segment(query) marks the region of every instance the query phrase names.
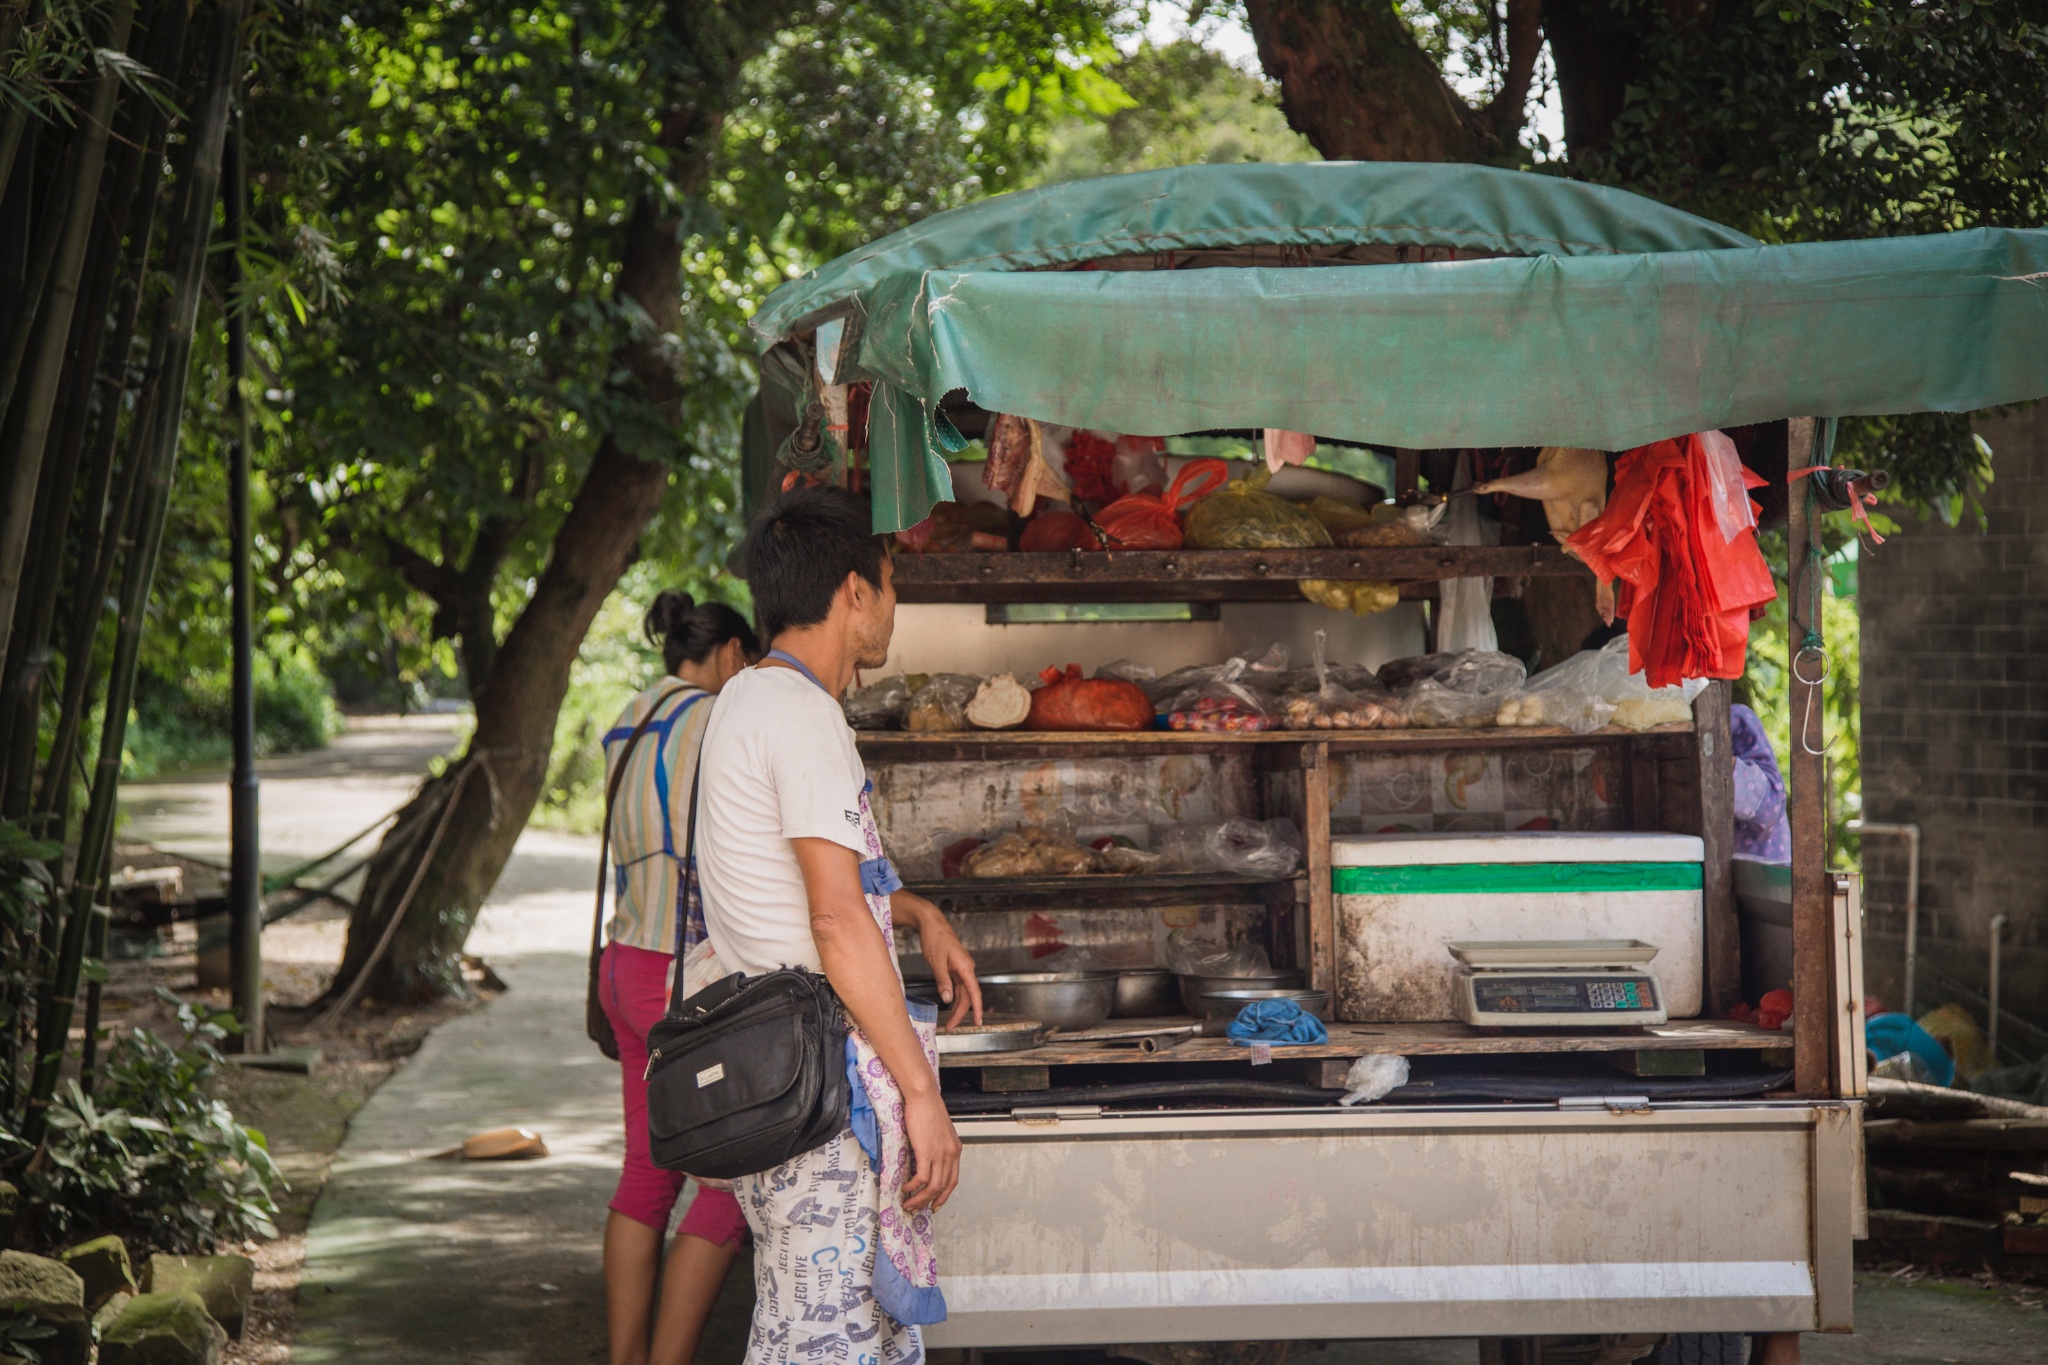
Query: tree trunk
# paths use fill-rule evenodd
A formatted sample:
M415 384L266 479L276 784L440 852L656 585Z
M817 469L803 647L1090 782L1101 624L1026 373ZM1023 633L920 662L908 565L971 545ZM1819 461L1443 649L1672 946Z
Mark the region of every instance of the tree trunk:
M608 435L595 454L532 597L481 678L471 680L478 724L462 760L424 785L379 846L352 919L334 996L358 989L385 1001L416 1001L462 990L455 959L544 787L556 720L574 659L601 604L637 553L637 539L657 510L669 484L669 468L630 456ZM648 313L658 334L674 331L682 315L677 220L643 200L628 223L619 289ZM680 379L654 336L628 345L625 358L648 401L671 414L682 397ZM393 930L389 922L403 902L404 920Z
M1614 122L1624 105L1629 87L1640 79L1642 72L1640 27L1646 17L1639 11L1624 12L1611 0L1545 0L1543 26L1555 63L1567 145L1574 160L1595 156L1611 142Z
M1289 122L1327 159L1466 162L1484 160L1494 147L1490 122L1464 102L1448 85L1387 0L1247 0L1249 22L1265 72L1280 85L1281 107Z
M608 434L598 447L531 598L482 675L470 679L478 726L462 759L421 789L380 844L351 917L343 963L328 994L337 1013L362 993L388 1002L409 1002L462 991L455 959L544 787L554 731L572 663L601 604L637 553L637 542L669 488L670 468L635 458ZM681 221L676 203L701 193L719 132L745 66L802 7L780 0L751 6L677 6L668 11L674 80L658 140L670 155L675 192L659 201L643 195L624 228L617 292L643 309L651 326L620 347L616 358L642 400L671 425L680 417L684 380L665 341L682 324Z

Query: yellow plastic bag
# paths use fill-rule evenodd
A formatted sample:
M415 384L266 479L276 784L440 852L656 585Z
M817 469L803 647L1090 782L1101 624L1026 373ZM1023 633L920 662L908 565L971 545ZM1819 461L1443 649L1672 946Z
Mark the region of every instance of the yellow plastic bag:
M1261 468L1243 478L1230 481L1221 490L1197 503L1188 513L1183 544L1192 549L1263 549L1328 547L1334 544L1328 530L1309 512L1264 490L1272 474Z
M1298 586L1304 597L1310 601L1334 610L1343 611L1362 617L1385 611L1397 604L1400 599L1398 585L1381 581L1315 580L1299 580Z

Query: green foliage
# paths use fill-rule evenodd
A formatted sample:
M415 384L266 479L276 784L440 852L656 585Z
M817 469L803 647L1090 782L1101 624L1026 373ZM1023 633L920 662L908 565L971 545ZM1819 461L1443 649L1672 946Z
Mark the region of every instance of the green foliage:
M1826 671L1819 722L1827 738L1829 864L1837 868L1854 869L1858 840L1845 826L1861 816L1860 735L1860 617L1855 596L1842 593L1839 579L1829 569L1853 554L1856 543L1835 525L1839 517L1827 521L1825 531L1835 546L1827 562L1816 570L1821 589L1821 615ZM1735 700L1751 707L1762 721L1783 772L1788 772L1795 718L1789 713L1787 615L1790 587L1785 578L1786 551L1783 531L1761 534L1759 541L1776 577L1779 596L1752 627L1745 675L1735 686ZM1802 676L1813 677L1817 664L1810 656L1799 661Z
M36 1343L46 1342L57 1335L57 1328L41 1321L26 1313L18 1313L0 1319L0 1360L21 1360L30 1365L39 1365L43 1357Z
M41 919L55 891L52 865L63 852L56 842L34 838L17 824L0 820L0 1125L5 1123L16 1106L26 1077L22 1074L29 1057L29 1029L35 987L47 969L48 955L42 940Z
M1160 46L1144 45L1109 71L1132 101L1104 117L1074 117L1060 121L1048 133L1046 158L1033 179L1045 183L1176 165L1246 162L1289 162L1318 159L1308 141L1288 127L1273 87L1262 78L1239 70L1218 54L1189 40Z
M215 1047L231 1025L229 1012L206 1012L167 994L185 1037L176 1047L139 1028L118 1043L92 1096L84 1094L75 1081L67 1084L54 1101L44 1161L24 1172L26 1197L39 1231L53 1243L113 1232L140 1246L175 1252L201 1252L255 1235L276 1236L272 1190L279 1178L260 1133L236 1123L227 1106L207 1093L207 1082L223 1061Z
M135 712L129 731L124 775L131 777L148 777L185 768L224 764L232 757L231 706L228 675L223 671L195 671L178 680L149 670L138 675ZM324 676L305 650L281 654L258 651L254 673L254 707L258 755L321 749L341 728L341 719Z

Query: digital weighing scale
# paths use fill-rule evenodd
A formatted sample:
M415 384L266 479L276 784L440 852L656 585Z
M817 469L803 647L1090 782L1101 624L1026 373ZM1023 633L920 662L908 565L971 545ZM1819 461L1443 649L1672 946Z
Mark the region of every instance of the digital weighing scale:
M1659 951L1653 944L1632 940L1558 940L1448 942L1445 947L1460 964L1453 984L1458 1017L1471 1025L1501 1027L1584 1027L1652 1025L1667 1022L1666 1004L1656 978L1646 967Z

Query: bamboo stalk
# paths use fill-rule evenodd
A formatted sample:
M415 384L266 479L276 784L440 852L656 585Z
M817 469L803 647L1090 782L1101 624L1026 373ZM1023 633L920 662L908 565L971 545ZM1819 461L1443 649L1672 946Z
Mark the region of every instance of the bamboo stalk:
M64 689L36 811L54 815L59 843L70 814L69 795L94 675L93 657L137 479L131 476L114 487L113 474L121 427L121 399L127 389L128 357L148 276L147 268L159 208L167 119L152 101L142 102L141 175L128 221L120 297L107 346L107 362L98 375L100 419L84 462L89 473L81 514L77 565L85 585L74 591L65 644ZM176 71L182 64L189 17L186 5L172 0L159 10L162 32L152 27L151 65L158 71ZM130 436L136 449L148 427L152 376L146 373ZM129 470L141 467L131 455Z
M28 111L24 104L8 111L4 124L0 124L0 195L4 195L9 183L17 152L27 127ZM22 30L28 7L25 0L0 10L0 59L9 56Z
M111 444L103 462L84 465L79 457L88 432L106 336L108 313L124 267L123 238L143 176L152 121L162 122L152 100L130 100L124 108L119 140L121 150L94 220L53 435L46 454L37 535L26 560L24 590L11 651L12 675L0 697L0 717L12 712L16 736L8 758L1 758L0 816L19 820L32 809L36 746L34 740L52 660L50 649L63 574L64 548L70 539L74 498L81 473L88 472L89 505L79 519L97 529L97 508L104 504L111 467ZM164 44L160 32L166 9L183 5L156 0L145 20L147 62L159 62ZM52 761L68 761L69 745L50 750ZM124 356L133 314L119 333ZM81 541L80 567L92 564ZM108 419L118 416L110 395ZM161 170L150 177L152 195Z
M0 626L11 627L0 643L0 677L5 673L37 485L69 341L72 316L91 229L93 204L98 196L108 137L120 90L119 75L110 67L95 80L91 104L78 132L79 144L71 166L70 195L38 325L41 342L19 399L25 406L8 503L0 518ZM135 0L115 0L109 22L107 48L125 53L128 48Z
M169 504L194 332L221 172L221 158L247 0L222 0L217 11L200 111L189 136L189 174L182 178L176 238L167 260L174 285L153 329L152 352L163 380L147 444L139 448L147 457L136 543L125 574L114 657L110 667L100 750L53 977L48 1009L38 1021L36 1058L22 1133L30 1144L40 1144L67 1044L94 901L104 880L128 713L132 700L143 626Z

